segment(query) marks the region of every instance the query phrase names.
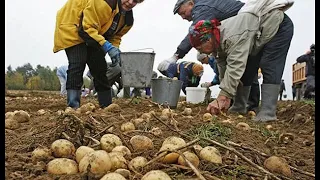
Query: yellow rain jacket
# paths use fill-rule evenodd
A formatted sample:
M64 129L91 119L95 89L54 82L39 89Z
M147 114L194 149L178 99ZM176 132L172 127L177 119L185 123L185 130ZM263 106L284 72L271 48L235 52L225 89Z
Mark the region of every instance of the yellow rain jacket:
M98 47L98 45L102 46L107 40L115 46L119 47L121 40L122 36L128 32L131 28L133 24L133 19L132 10L124 13L120 13L119 6L121 5L117 2L122 2L119 0L68 0L64 6L57 12L56 19L56 25L54 35L54 45L53 52L55 53L59 51L79 44L85 42L89 42L92 44L93 41ZM116 16L120 16L116 27L112 34L106 33L111 27ZM80 37L78 32L81 31L85 34L86 38Z

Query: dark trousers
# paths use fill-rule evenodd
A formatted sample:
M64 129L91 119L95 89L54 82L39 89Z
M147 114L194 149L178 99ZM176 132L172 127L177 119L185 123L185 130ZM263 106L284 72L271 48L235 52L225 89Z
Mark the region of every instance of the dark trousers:
M105 54L102 49L97 48L88 46L84 43L77 45L73 46L65 50L68 58L69 63L67 73L67 82L66 89L81 90L83 83L83 73L85 69L86 64L88 65L90 72L93 77L94 87L97 92L102 91L110 90L109 82L106 74L107 70L107 63L105 59Z
M282 100L283 92L284 91L280 91L279 94L279 100Z
M252 83L250 92L247 104L247 110L249 111L253 111L257 112L258 106L259 106L260 98L260 88L258 78L258 76L257 75L254 79L253 83Z
M245 71L241 79L242 83L246 86L250 86L254 79L255 75L260 67L262 72L263 78L263 84L280 84L284 69L287 55L290 45L293 34L293 24L290 18L284 13L284 18L280 25L278 30L275 36L267 43L265 45L257 55L253 56L249 56Z

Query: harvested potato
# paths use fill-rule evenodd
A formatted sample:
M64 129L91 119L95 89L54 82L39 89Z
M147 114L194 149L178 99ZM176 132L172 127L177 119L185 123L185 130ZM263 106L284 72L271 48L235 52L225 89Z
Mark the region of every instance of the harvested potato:
M271 130L272 130L273 126L272 128L272 125L266 125L266 129Z
M127 123L123 123L120 128L121 130L121 131L125 132L128 131L135 130L135 125L131 122L125 122Z
M245 131L250 131L251 130L250 126L246 123L242 122L239 122L236 126L237 129Z
M192 114L192 109L190 108L185 108L183 112L182 113L183 115L187 115L188 116Z
M212 120L212 115L210 113L206 113L202 116L204 117L202 118L204 122L208 122Z
M71 108L72 107L68 107L65 109L65 113L75 113L76 112L75 109Z
M132 144L133 149L137 151L142 150L152 149L153 147L153 143L151 139L145 136L141 135L137 135L133 136L130 140L131 146Z
M66 158L74 155L75 151L75 148L73 144L69 141L65 139L59 139L55 141L51 144L51 150L53 153L54 157L61 158L59 157L64 157Z
M215 147L211 146L206 146L208 147L204 147L200 152L200 158L204 160L206 160L213 163L220 164L222 163L222 160L220 152Z
M156 127L154 128L152 128L149 132L155 135L156 136L158 136L162 134L162 130L160 128Z
M290 168L286 160L283 158L275 156L272 156L268 158L264 161L264 166L269 170L272 172L274 172L282 174L289 177L292 176Z
M80 161L87 153L95 151L93 148L86 146L80 146L76 151L76 160L79 164Z
M151 119L151 114L149 113L143 113L141 116L142 119L149 120Z
M153 110L148 113L151 115L156 115L155 110L154 112Z
M107 112L120 112L121 111L121 107L117 104L113 103L108 106L104 108L104 111Z
M14 111L14 114L12 118L13 119L20 123L27 122L30 120L30 116L26 111L20 110L18 111Z
M77 174L78 172L78 167L77 163L73 160L65 158L58 158L51 160L47 165L47 170L49 174L61 175L66 174L70 175L73 174Z
M117 146L121 146L122 144L122 143L121 139L117 136L113 134L106 134L102 136L100 140L101 145L101 149L102 149L108 152L111 152L113 148L115 148Z
M141 118L137 118L133 120L132 121L135 126L137 126L145 121L145 119Z
M43 147L39 147L35 149L34 149L32 153L31 158L33 162L48 160L51 156L52 155L52 151L48 148Z
M99 180L125 180L127 179L120 174L113 172L106 174Z
M183 154L186 158L188 160L196 167L198 167L200 162L200 161L197 155L189 151L184 152ZM178 160L178 164L179 164L183 166L188 166L185 160L182 156L179 156Z
M171 164L176 163L180 155L177 153L172 152L168 154L164 156L161 160L163 163ZM180 144L176 145L178 144L166 144L162 145L162 146L159 151L171 150L171 151L176 149L180 147L182 147L178 145Z
M161 115L164 116L171 117L173 113L174 112L170 109L166 108L167 109L163 109Z
M114 171L114 172L119 174L126 178L126 179L130 179L129 178L131 174L129 170L125 169L118 169Z
M81 113L85 113L89 111L90 112L92 112L96 108L94 104L90 102L89 102L85 104L80 107L79 109Z
M131 157L129 156L131 156L131 151L125 146L117 146L111 150L113 151L111 152L118 152L122 153L124 157L127 156Z
M43 115L47 112L43 109L41 109L37 111L37 114L39 115Z
M129 166L133 167L134 169L138 169L145 166L146 165L148 161L145 157L139 156L138 156L134 158L129 162Z
M5 119L12 118L14 116L14 112L9 112L5 113Z
M126 169L127 167L127 162L125 158L124 158L122 153L120 152L111 152L110 151L109 156L111 160L112 165L111 167L111 171L115 171L114 170L122 168L122 169Z
M203 149L200 145L196 144L197 145L193 145L193 147L192 147L195 153L199 156L200 156L200 151Z
M164 172L160 170L153 170L151 171L150 171L144 175L141 179L142 180L171 180L170 176Z
M80 173L89 171L94 174L104 174L108 172L111 169L112 165L111 159L109 155L106 151L102 150L95 150L97 151L90 152L84 156L81 160L79 164L79 171L82 172Z
M248 116L251 117L255 117L256 115L257 114L253 111L248 111Z
M5 120L5 128L8 129L12 130L17 129L20 127L20 124L17 120L10 118L6 119Z
M177 145L179 147L186 145L186 142L182 138L174 136L170 136L168 137L163 141L162 146L166 144L170 144Z
M160 117L159 118L163 121L165 122L166 121L170 118L169 117L165 115L160 115Z

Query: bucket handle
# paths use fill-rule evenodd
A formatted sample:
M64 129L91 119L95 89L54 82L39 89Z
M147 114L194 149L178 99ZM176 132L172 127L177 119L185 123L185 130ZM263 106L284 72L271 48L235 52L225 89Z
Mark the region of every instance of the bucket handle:
M152 48L141 48L143 49L138 49L129 51L129 52L138 51L149 49L153 51L151 52L154 53L154 49Z

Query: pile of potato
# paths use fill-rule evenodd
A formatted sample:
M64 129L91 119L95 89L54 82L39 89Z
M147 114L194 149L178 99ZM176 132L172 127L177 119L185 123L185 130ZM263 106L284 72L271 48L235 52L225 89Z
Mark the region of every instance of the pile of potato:
M12 130L17 129L20 127L21 123L24 123L29 121L30 119L30 114L29 116L28 112L21 110L17 110L13 112L9 112L5 113L5 128L8 129Z

